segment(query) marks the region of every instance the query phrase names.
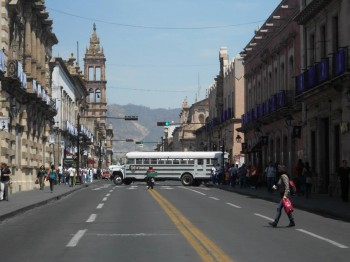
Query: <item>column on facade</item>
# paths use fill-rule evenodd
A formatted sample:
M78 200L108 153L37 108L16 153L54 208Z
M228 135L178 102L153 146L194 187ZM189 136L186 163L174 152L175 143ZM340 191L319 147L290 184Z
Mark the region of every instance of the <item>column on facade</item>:
M31 54L32 58L31 63L31 74L33 78L36 78L37 76L36 66L37 64L37 51L38 53L36 42L37 34L36 36L36 31L34 27L32 27L31 36L31 45L32 49Z
M27 74L28 75L32 75L32 64L31 66L32 61L31 54L32 54L31 35L31 14L28 14L27 12L25 19L25 46L24 50L25 56L25 70Z

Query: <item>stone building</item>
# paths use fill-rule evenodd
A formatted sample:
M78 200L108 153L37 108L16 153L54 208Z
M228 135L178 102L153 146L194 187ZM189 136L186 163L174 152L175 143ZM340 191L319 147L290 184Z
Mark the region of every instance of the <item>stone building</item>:
M314 184L318 191L332 195L339 195L339 184L337 174L337 169L341 164L341 160L345 159L350 161L350 61L349 53L350 39L349 29L350 25L349 13L350 9L350 2L346 0L307 0L302 2L301 9L294 20L301 26L301 70L296 71L296 99L303 104L302 110L303 120L303 152L302 159L309 162L316 175Z
M89 95L88 100L88 108L86 117L95 119L98 123L95 131L96 139L98 143L98 146L95 151L96 155L98 155L98 166L106 168L107 165L111 163L112 159L112 139L113 137L112 124L107 125L107 111L106 86L107 82L106 77L106 68L105 64L106 60L103 49L100 44L100 40L96 32L96 26L94 23L92 36L90 38L90 44L86 51L84 59L84 71L86 86Z
M206 128L203 132L206 132L207 140L207 147L211 150L223 150L229 153L230 157L229 163L244 163L244 155L241 154L241 148L240 139L244 139L244 134L237 131L241 126L241 121L240 117L244 111L244 69L241 56L237 56L230 63L227 48L223 47L219 51L220 70L214 84L209 88L208 96L209 102L209 117Z
M80 130L81 132L80 139L78 140L78 114L84 116L87 110L87 100L88 94L80 67L75 63L75 59L73 55L66 62L61 58L55 58L51 59L50 65L52 69L52 98L56 101L58 112L54 119L55 124L54 129L54 135L53 144L54 154L53 156L55 165L61 164L63 166L68 167L75 164L78 150L79 152L79 158L82 167L88 166L88 161L92 154L90 146L94 141L94 123L93 119L85 118L80 119ZM79 151L78 148L78 141L79 141Z
M299 0L285 0L275 9L261 27L256 31L253 37L246 46L241 54L244 58L245 74L245 112L242 116L242 127L240 131L244 132L245 138L242 149L246 156L247 163L255 165L262 171L269 161L285 164L291 172L297 159L302 158L304 153L301 133L304 129L301 111L302 103L295 101L295 77L300 67L300 28L293 19L299 11Z
M50 75L49 64L52 54L52 46L59 42L52 30L52 20L50 20L43 1L37 0L23 0L13 1L1 0L1 33L0 40L2 49L1 53L0 96L0 120L3 124L0 133L0 161L8 164L13 172L11 192L32 189L36 175L37 168L42 164L49 165L52 159L52 151L49 144L48 137L54 126L54 117L57 112L55 101L51 99Z
M206 98L193 104L189 107L187 99L184 100L180 114L180 124L173 132L171 151L199 151L203 149L199 146L198 141L196 138L196 131L205 125L207 118L209 115L209 104L208 98Z

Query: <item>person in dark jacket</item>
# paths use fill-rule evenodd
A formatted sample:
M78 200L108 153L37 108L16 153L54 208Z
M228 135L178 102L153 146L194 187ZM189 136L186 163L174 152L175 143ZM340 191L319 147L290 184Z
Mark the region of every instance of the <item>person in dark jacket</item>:
M344 202L348 202L349 189L349 185L350 179L349 180L350 172L350 166L349 168L347 164L347 160L342 160L342 165L338 170L338 175L340 180L341 188L341 195L342 199Z
M1 175L0 180L3 185L3 190L1 189L2 191L0 191L0 200L9 200L8 196L9 196L8 188L10 183L10 178L11 172L6 163L1 163ZM2 186L0 187L1 188L2 188Z
M279 165L278 168L279 174L278 172L279 178L277 184L273 186L274 189L279 191L281 198L281 199L278 204L277 212L274 221L268 223L273 227L277 227L279 220L281 216L283 205L283 199L288 197L290 195L289 182L289 177L287 173L286 167L282 165ZM287 214L287 215L290 221L288 227L294 227L295 225L294 218L292 214L292 212L288 213Z

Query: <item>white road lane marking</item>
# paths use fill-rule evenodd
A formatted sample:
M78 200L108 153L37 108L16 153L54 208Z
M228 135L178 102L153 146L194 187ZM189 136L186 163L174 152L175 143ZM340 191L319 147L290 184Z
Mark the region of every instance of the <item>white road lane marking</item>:
M196 193L203 195L207 195L203 193L189 188L183 187L182 188Z
M72 238L66 246L67 247L75 247L86 232L88 230L86 229L82 230L79 230Z
M349 247L334 241L323 237L308 231L307 231L303 229L295 229L298 231L306 234L316 238L327 242L340 248L344 248L345 249L349 248Z
M213 197L208 197L214 200L220 200L220 199Z
M96 220L97 214L91 214L89 218L88 218L86 222L89 223L91 223L95 221Z
M114 191L112 190L109 191L110 193Z
M242 208L242 207L228 202L226 202L226 204L236 208Z
M106 197L108 197L112 194L107 193L109 194L106 194Z
M104 203L101 203L95 208L100 209L104 206Z
M103 201L107 201L107 199L109 198L105 197L101 200Z
M258 216L265 219L270 221L274 221L275 220L271 218L257 213L254 213L254 215Z

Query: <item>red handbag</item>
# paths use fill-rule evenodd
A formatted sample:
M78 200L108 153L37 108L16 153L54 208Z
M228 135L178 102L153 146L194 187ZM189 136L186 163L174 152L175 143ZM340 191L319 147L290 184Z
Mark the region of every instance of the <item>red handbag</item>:
M293 212L294 210L293 206L289 198L285 197L287 198L283 198L282 201L283 206L285 211L287 214Z

